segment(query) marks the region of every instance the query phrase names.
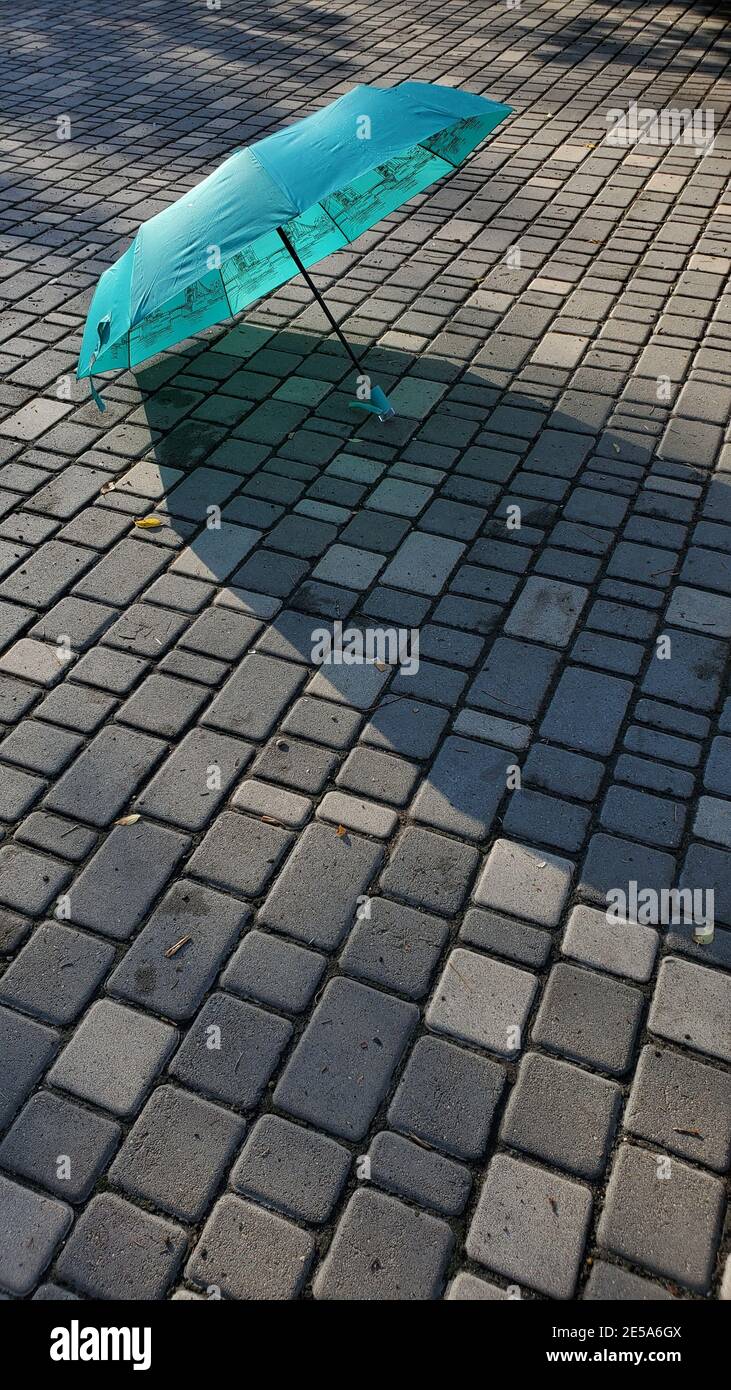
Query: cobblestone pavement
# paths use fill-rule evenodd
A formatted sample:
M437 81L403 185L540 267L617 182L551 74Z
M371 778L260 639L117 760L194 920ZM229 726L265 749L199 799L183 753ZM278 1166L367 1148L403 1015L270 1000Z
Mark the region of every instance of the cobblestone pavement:
M526 0L518 7L447 0L381 5L376 24L356 1L192 3L30 2L5 10L0 403L0 899L1 907L0 1286L12 1297L496 1299L677 1299L723 1295L723 1176L729 1153L731 834L728 638L731 633L731 446L723 444L731 399L731 243L728 20L723 5ZM364 81L442 80L510 102L517 113L466 167L319 267L317 281L399 411L388 425L354 416L349 364L299 280L230 323L108 383L104 416L71 377L92 286L138 228L233 150ZM608 926L607 892L677 885L715 891L715 943L697 946L691 924ZM419 671L384 663L318 666L312 633L337 619L355 627L418 629ZM633 104L715 113L716 145L612 143L606 112Z

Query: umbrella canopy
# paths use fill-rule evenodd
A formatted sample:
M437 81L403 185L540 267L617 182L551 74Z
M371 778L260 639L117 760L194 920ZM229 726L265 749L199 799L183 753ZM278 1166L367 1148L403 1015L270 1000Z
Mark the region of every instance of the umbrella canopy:
M441 85L408 82L391 89L361 85L318 112L233 154L213 173L169 207L142 225L126 253L100 277L85 326L76 377L135 367L166 348L233 315L321 259L339 249L436 180L453 171L511 110L509 106Z

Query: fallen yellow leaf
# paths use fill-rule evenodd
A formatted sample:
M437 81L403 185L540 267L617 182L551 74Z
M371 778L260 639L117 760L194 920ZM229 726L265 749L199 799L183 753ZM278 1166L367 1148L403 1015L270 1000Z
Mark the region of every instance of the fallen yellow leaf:
M148 516L141 518L135 518L134 522L135 526L145 529L151 529L159 527L162 525L162 521L158 518L153 516Z
M336 831L336 835L341 838L347 835L347 830L345 826L341 824L339 824Z
M120 818L114 822L115 825L126 826L135 824L141 819L140 814L136 813L133 813Z

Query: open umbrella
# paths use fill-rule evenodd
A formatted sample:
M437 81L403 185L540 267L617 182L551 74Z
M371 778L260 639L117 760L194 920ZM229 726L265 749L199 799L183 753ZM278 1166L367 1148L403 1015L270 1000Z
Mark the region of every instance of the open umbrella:
M135 367L166 348L239 312L295 275L302 274L359 372L360 364L312 282L305 268L338 250L436 180L452 172L512 109L474 94L439 85L407 82L391 89L360 85L327 107L231 155L213 174L141 226L128 250L100 277L86 322L76 377L89 377L92 393L101 409L105 409L92 381L92 373ZM353 403L382 417L394 412L380 387L366 385L366 400Z

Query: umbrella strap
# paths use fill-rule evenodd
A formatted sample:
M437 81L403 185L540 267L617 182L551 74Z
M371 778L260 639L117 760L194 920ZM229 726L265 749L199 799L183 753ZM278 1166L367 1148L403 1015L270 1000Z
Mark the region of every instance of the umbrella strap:
M106 315L97 325L97 345L90 359L89 383L91 395L95 403L101 412L106 411L106 406L99 392L94 385L92 368L109 336L110 316Z

